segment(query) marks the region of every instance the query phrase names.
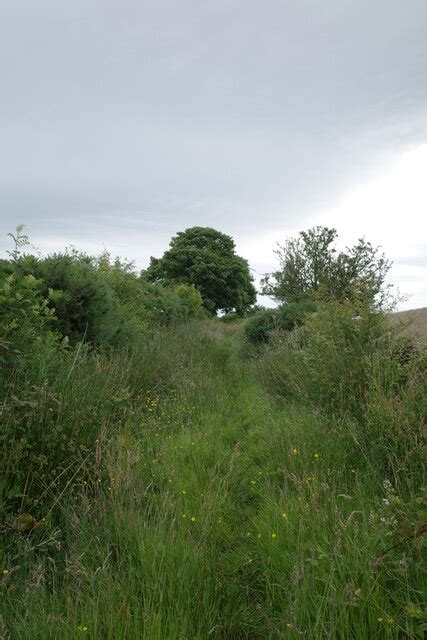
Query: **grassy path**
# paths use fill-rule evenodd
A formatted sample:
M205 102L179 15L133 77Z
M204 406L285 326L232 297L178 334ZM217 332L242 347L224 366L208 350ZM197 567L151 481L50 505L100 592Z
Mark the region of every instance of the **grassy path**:
M67 560L51 574L63 577L43 580L22 601L10 597L8 620L12 615L16 638L68 638L172 640L299 638L369 639L414 637L416 621L404 615L404 606L420 597L410 585L419 583L417 564L409 562L410 549L399 549L381 562L374 561L388 545L388 537L393 515L384 501L394 498L379 470L363 467L336 424L328 422L302 408L279 406L263 389L255 373L237 353L238 342L232 331L224 329L224 335L196 339L187 373L177 373L177 385L165 396L150 395L105 448L100 465L109 478L99 486L95 506L83 492L79 510L64 512L72 526L67 535Z

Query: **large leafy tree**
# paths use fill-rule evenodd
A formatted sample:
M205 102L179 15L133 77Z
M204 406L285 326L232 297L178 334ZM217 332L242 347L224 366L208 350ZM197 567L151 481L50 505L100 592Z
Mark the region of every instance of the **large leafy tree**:
M152 257L148 268L143 274L150 281L168 285L186 284L195 286L200 291L204 306L208 311L214 314L219 310L230 311L234 310L239 313L246 311L256 300L256 293L247 260L235 254L235 244L231 237L214 229L206 227L192 227L174 236L170 243L170 247L160 259Z
M365 302L370 305L382 306L387 297L386 276L391 264L379 250L379 248L360 238L355 245L339 252L334 244L338 236L336 229L318 226L299 233L297 237L288 239L283 245L279 245L275 253L279 259L279 269L265 276L262 283L262 292L273 297L282 302L291 302L307 299L329 299Z

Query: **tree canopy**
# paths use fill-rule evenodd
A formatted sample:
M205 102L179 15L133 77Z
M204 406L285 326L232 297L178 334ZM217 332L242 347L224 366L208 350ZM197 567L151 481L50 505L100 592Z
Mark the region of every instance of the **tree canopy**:
M368 304L381 306L386 299L387 289L385 279L391 264L379 250L364 239L359 239L355 245L340 252L336 249L335 242L338 236L336 229L321 226L317 226L306 231L300 232L297 237L288 239L275 252L279 259L280 269L265 276L262 283L262 292L282 302L291 302L307 299L362 300Z
M200 292L204 307L214 315L219 310L242 313L256 301L256 293L247 260L235 254L235 243L231 237L212 228L204 227L193 227L176 234L170 242L170 247L161 258L151 258L149 267L143 274L150 281L168 285L186 284L195 286Z

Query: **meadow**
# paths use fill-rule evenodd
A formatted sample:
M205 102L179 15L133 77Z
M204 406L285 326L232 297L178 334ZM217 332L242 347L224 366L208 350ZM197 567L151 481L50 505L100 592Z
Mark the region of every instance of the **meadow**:
M168 324L140 323L122 342L94 346L80 339L69 345L45 327L49 314L31 300L35 321L24 331L37 333L28 352L13 343L13 330L3 340L1 415L2 496L1 597L0 637L7 639L62 639L231 640L279 638L394 639L425 637L422 554L426 527L422 440L425 414L425 351L408 348L382 313L366 311L356 324L351 305L323 304L303 324L287 334L280 333L267 344L251 345L245 337L242 319L229 322L181 313ZM21 290L11 308L17 316L25 298ZM9 280L2 297L10 296L16 282Z

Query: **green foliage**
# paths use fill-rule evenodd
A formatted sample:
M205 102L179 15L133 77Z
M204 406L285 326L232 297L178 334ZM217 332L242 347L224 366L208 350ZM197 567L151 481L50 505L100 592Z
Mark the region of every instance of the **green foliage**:
M179 292L158 284L150 283L136 274L133 263L127 262L116 258L113 263L108 254L104 254L98 261L98 265L120 302L120 308L128 326L132 326L140 331L145 332L154 327L165 326L197 315L197 309L200 305L200 296L192 288L187 287Z
M253 343L266 342L270 339L273 331L278 328L279 320L277 309L266 309L257 312L246 321L244 327L245 334L248 340Z
M186 309L186 314L189 318L193 318L200 317L203 301L202 297L200 293L194 285L181 284L175 287L175 292L183 303Z
M330 300L351 301L362 306L367 304L381 306L387 301L388 288L384 283L391 265L380 251L362 238L357 243L343 252L338 252L334 244L338 235L335 229L317 226L301 233L295 238L288 239L284 245L279 245L276 254L279 258L280 268L275 272L264 277L263 284L263 293L272 296L278 300L288 302L311 298L319 300Z
M395 470L419 463L421 453L417 423L424 411L422 399L425 395L425 362L416 355L408 361L401 360L396 351L396 337L385 315L367 308L357 317L353 306L348 304L329 303L307 318L305 324L290 335L289 339L266 350L259 364L260 373L270 389L289 400L320 408L327 412L347 417L346 427L353 430L365 456L382 459L382 464L392 466Z
M283 331L292 331L295 327L304 323L307 314L315 312L318 306L311 300L303 300L299 302L285 304L279 307L277 311L279 320L279 329Z
M22 518L5 518L1 560L2 632L18 639L100 637L108 640L184 638L204 639L285 638L296 634L308 639L423 638L421 511L426 501L421 489L422 475L418 459L394 475L383 463L393 455L393 448L381 452L370 441L360 450L361 431L354 432L354 422L328 412L310 411L302 399L297 405L277 403L259 383L260 371L256 358L246 362L238 357L239 336L233 326L210 321L163 330L158 340L131 354L80 349L49 382L55 389L55 399L42 400L46 391L19 396L32 402L22 409L21 419L43 436L43 416L55 413L47 431L61 443L46 450L47 458L68 460L63 476L38 475L37 463L16 455L15 441L6 439L3 457L22 473L15 500ZM386 402L371 423L378 422L377 437L394 411L392 402ZM419 407L408 398L401 416L418 415ZM73 434L74 443L61 453L63 432ZM36 520L32 529L22 531L23 516ZM346 341L349 328L344 320L343 336ZM19 408L15 405L11 410L17 421Z
M31 275L21 275L12 273L0 279L0 358L1 366L9 370L15 368L16 370L33 366L48 345L52 345L58 340L51 330L54 325L55 316L47 298L43 297L42 290L42 282Z
M242 319L242 316L235 312L224 313L220 318L220 321L227 324L236 322Z
M197 316L201 306L200 293L193 287L182 285L176 290L147 282L135 274L132 264L116 259L112 264L107 254L98 259L76 252L56 254L41 259L32 255L18 256L13 262L3 261L1 270L5 276L12 273L17 282L37 282L37 293L43 301L45 313L50 313L50 319L55 318L54 329L73 344L82 340L98 346L115 346L128 344L151 328L163 326Z
M214 315L218 310L243 312L255 302L256 294L247 261L236 255L234 242L232 238L211 228L193 227L179 233L170 241L170 248L160 259L152 258L149 266L145 273L146 279L166 285L182 284L193 285L200 291L205 308Z
M96 267L95 259L74 251L66 254L54 254L45 258L38 258L34 256L27 256L20 258L15 267L21 272L31 274L41 281L43 296L49 297L51 305L55 311L57 329L73 343L84 340L95 345L113 345L124 341L126 337L125 321L116 295L102 271Z
M0 453L3 464L0 485L2 536L0 547L0 636L23 639L88 637L118 640L285 638L295 635L309 639L424 638L422 593L422 536L425 529L422 432L426 410L426 353L395 337L384 314L349 304L320 304L315 314L313 303L297 302L272 311L279 338L246 356L240 323L211 320L180 322L197 313L198 292L193 287L168 288L136 276L132 264L102 256L98 261L76 254L39 259L21 255L19 245L11 260L0 262ZM60 343L55 329L72 326L75 345ZM95 297L92 310L78 306L92 303L80 286L79 276ZM90 324L92 346L78 340L87 336ZM51 273L58 259L59 275ZM122 349L118 337L128 336Z
M247 339L252 343L268 342L274 333L292 330L303 323L307 314L316 311L316 304L311 301L307 300L305 301L295 302L286 304L276 309L266 309L258 311L246 321L244 328Z
M166 331L146 339L143 345L131 345L128 349L99 352L84 345L56 353L54 368L44 365L45 375L41 381L35 379L34 371L28 369L26 378L10 386L5 378L2 379L2 427L0 431L0 449L4 463L0 493L0 501L9 514L21 505L21 510L30 509L33 501L37 501L40 510L49 508L51 491L73 493L80 488L82 482L93 476L96 467L97 445L99 439L109 437L131 420L143 425L150 413L147 403L147 395L167 394L177 370L182 366L182 351L177 335ZM37 353L38 358L52 359L55 353ZM97 468L97 478L104 474L105 470Z

